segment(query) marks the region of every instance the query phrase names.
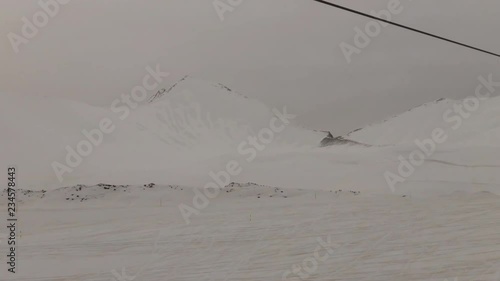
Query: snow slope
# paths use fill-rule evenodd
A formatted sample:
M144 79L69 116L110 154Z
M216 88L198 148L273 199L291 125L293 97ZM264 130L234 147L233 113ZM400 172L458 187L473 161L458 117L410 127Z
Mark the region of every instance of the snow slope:
M260 130L270 127L270 121L276 117L276 112L283 112L284 108L277 108L271 109L257 100L253 100L233 91L224 85L186 77L177 83L173 87L151 100L149 105L142 107L135 111L134 122L142 122L147 123L157 132L164 133L177 138L178 142L172 139L171 144L175 143L185 146L208 146L212 148L227 149L228 145L234 146L247 139L249 135L257 136ZM305 145L318 146L321 140L325 137L326 133L303 129L293 126L294 118L290 119L291 126L287 126L283 132L279 132L269 145L278 147L289 146L293 147Z
M500 97L495 97L489 99L480 101L476 107L471 106L471 110L467 110L463 105L468 103L463 100L455 100L443 99L428 103L382 122L374 124L365 128L349 133L346 138L351 140L374 145L388 145L412 143L417 139L428 138L432 136L432 131L437 128L443 129L449 137L448 143L455 142L499 147L500 143ZM463 111L463 115L459 112ZM463 107L462 110L458 108Z
M198 215L193 215L190 225L186 225L178 209L178 203L190 204L194 193L192 188L175 186L126 186L104 186L73 187L47 192L44 196L19 193L20 205L18 264L16 275L6 274L5 255L0 255L0 270L3 280L44 281L84 281L137 280L145 281L252 280L301 280L299 276L290 272L299 270L306 280L407 280L499 280L500 244L499 232L500 206L498 196L487 193L457 193L450 196L424 199L391 195L373 196L345 191L339 192L286 189L287 197L281 196L283 190L263 186L237 185L228 188L210 202L209 206ZM115 274L124 274L131 279L118 279ZM0 221L6 221L5 213L0 211ZM315 251L322 257L323 261L315 258ZM7 244L1 243L2 253ZM5 202L2 198L0 205L3 209Z

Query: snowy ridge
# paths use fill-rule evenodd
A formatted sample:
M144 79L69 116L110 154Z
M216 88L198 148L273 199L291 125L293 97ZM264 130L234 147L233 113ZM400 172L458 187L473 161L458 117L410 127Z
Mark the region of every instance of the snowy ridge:
M120 203L127 197L129 202L135 201L133 203L144 202L157 201L157 198L170 197L188 198L194 194L194 187L174 185L157 185L153 183L138 185L125 185L105 184L101 183L96 185L79 185L64 187L49 191L43 190L37 190L17 189L17 202L20 204L29 204L34 203L38 205L42 205L51 203L56 204L60 204L66 201L70 203L75 202L92 202L96 200L103 200L109 203L115 200ZM239 183L233 182L219 189L219 196L228 197L248 198L249 197L260 199L261 198L286 198L305 194L312 192L307 190L297 189L287 189L257 184L258 183ZM7 188L0 193L0 198L7 198ZM359 195L358 191L344 191L348 194ZM7 201L2 199L0 205L5 205ZM336 190L333 194L339 194L343 190ZM43 199L47 202L39 202Z
M150 103L154 102L161 98L165 95L171 92L179 83L190 77L187 75L185 76L171 86L168 90L164 88L160 89L156 94L151 97L150 96L149 103Z
M17 189L17 203L30 206L53 205L57 205L67 203L71 204L82 203L88 203L92 204L101 202L107 202L109 206L115 204L123 204L123 202L127 202L136 206L140 204L148 204L152 201L156 202L160 199L170 200L176 198L189 201L190 196L194 195L194 187L174 185L158 185L151 183L140 185L125 185L105 184L101 183L96 185L79 185L64 187L49 191L43 190L37 190ZM258 199L273 198L291 198L317 192L309 190L284 188L264 185L249 182L245 183L233 182L221 188L217 197L226 198L254 198ZM329 193L337 196L353 196L360 195L361 191L351 190L343 190L339 189L319 192L321 193ZM0 192L0 198L7 198L7 188ZM1 200L0 205L5 205L7 201Z
M500 129L500 97L495 97L481 102L475 110L469 112L465 109L464 118L457 110L457 106L462 106L467 101L461 100L440 99L412 109L404 113L383 121L349 133L345 138L364 143L376 145L389 145L413 143L417 139L427 138L431 136L434 129L441 128L449 135L449 142L470 142L469 139L483 140L483 144L490 146L498 145L498 142L494 141L492 134ZM476 137L484 134L491 135L484 137Z

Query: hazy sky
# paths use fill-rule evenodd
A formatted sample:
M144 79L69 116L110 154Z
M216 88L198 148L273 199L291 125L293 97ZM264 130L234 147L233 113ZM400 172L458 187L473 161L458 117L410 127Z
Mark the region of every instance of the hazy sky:
M351 64L347 63L339 46L342 41L353 45L354 27L364 28L370 20L306 0L246 0L232 12L226 12L224 21L220 20L211 0L73 0L61 7L59 12L26 44L21 46L18 55L14 52L7 36L10 31L21 35L22 17L32 18L40 8L37 0L1 0L0 5L0 63L0 92L27 93L76 99L92 104L104 105L141 82L146 66L160 64L162 69L171 73L171 83L187 74L200 78L222 83L247 96L258 99L272 106L287 105L303 125L317 129L331 130L335 134L341 134L426 102L443 97L458 98L473 94L478 76L493 73L500 82L500 59L393 27L385 27L359 55L354 55ZM402 12L393 16L393 20L500 53L500 40L498 36L500 2L496 0L417 0L401 0ZM350 0L332 1L367 12L387 9L388 0L354 1Z

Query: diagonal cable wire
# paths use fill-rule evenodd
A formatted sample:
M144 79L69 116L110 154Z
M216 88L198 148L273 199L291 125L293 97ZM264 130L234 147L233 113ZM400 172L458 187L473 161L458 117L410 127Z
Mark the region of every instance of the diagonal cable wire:
M471 49L484 53L495 56L500 58L500 54L495 53L482 49L463 43L440 36L427 32L420 30L404 25L388 20L374 16L352 9L336 4L327 1L321 0L312 0L312 1L327 5L333 7L346 11L359 15L383 22L405 29L418 33L438 39L452 43L458 45Z

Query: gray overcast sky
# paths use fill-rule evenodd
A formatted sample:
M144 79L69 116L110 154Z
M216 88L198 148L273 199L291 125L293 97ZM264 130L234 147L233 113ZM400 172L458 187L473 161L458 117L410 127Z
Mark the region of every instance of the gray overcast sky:
M498 74L500 59L393 27L386 27L360 55L355 55L351 64L347 63L339 47L342 41L352 44L356 26L363 28L370 20L306 0L245 0L221 22L210 0L149 0L139 1L111 0L73 0L61 8L59 12L28 44L20 46L20 54L15 54L7 37L10 31L21 35L22 17L32 18L33 14L40 9L36 0L2 0L0 4L0 62L0 91L22 94L28 93L69 98L103 106L141 82L146 66L160 64L162 69L171 73L171 83L187 74L200 78L223 83L247 96L258 99L272 106L287 105L293 113L297 113L300 123L311 128L330 130L335 134L341 134L440 97L459 98L472 94L479 75ZM496 52L500 52L500 40L498 36L500 2L496 0L401 0L403 11L392 19L396 21ZM386 9L389 0L351 1L332 1L367 12Z

